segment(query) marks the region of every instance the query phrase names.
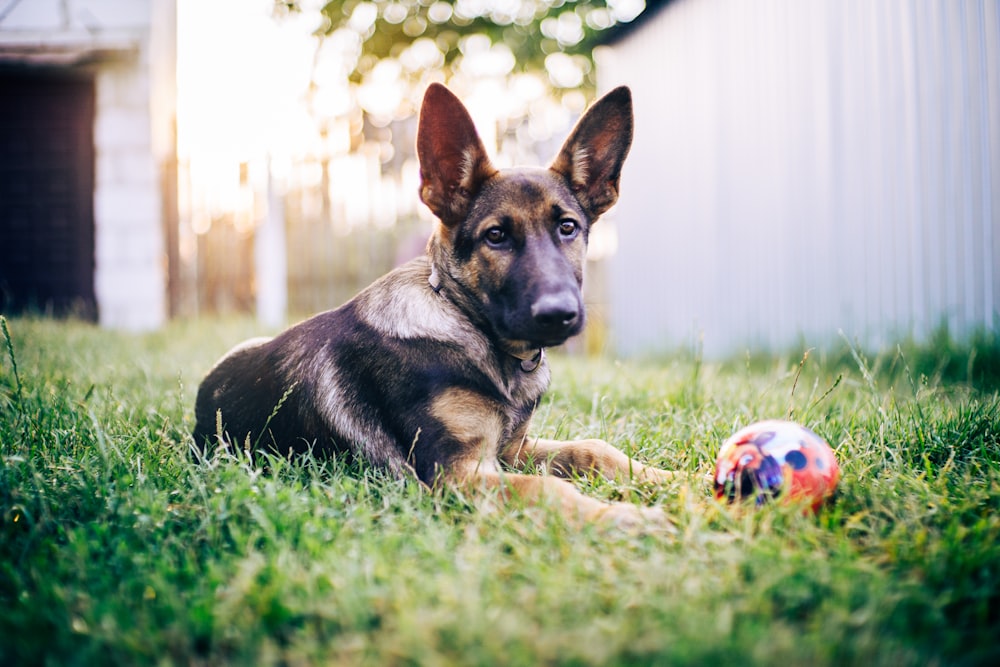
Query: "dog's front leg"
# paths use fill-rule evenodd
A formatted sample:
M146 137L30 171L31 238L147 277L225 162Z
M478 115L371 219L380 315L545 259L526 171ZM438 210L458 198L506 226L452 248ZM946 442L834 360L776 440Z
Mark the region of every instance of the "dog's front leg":
M466 473L453 476L447 481L465 490L480 493L485 491L497 493L503 501L517 501L532 505L553 504L568 520L575 522L608 524L623 528L660 527L669 527L670 522L661 510L622 502L608 503L586 496L568 481L554 477L501 472L494 470L484 470L478 466L473 466Z
M450 485L476 493L488 492L498 494L500 499L515 499L527 504L551 503L571 521L595 521L623 526L633 526L645 524L664 525L669 523L661 510L640 507L627 503L608 503L586 496L568 481L554 477L508 473L501 470L497 462L511 448L500 446L504 431L499 406L469 390L452 388L434 398L429 413L442 429L435 437L416 443L413 460L418 461L417 470L434 470L433 483Z
M530 463L547 465L554 473L566 477L574 475L599 475L611 480L635 480L647 482L662 482L672 478L674 473L640 463L606 442L596 439L573 441L558 441L525 437L507 447L501 454L501 459L509 465L520 468Z

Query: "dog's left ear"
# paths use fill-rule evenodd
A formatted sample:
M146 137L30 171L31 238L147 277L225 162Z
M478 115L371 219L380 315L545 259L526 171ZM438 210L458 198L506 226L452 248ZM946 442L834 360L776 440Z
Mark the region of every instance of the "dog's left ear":
M621 169L631 145L633 133L633 116L631 94L627 87L623 86L611 91L592 105L581 118L550 167L567 181L585 212L593 221L617 201Z
M460 100L443 85L434 82L426 90L420 112L417 135L417 150L420 167L420 198L445 225L450 227L464 220L468 214L471 203L483 183L497 171L489 159L468 112Z

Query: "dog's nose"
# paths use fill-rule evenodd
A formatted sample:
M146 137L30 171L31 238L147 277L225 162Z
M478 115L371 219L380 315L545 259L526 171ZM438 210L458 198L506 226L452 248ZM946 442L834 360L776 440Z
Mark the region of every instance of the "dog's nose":
M562 329L571 327L579 317L579 302L571 293L561 292L542 296L531 305L531 314L536 324L545 329Z

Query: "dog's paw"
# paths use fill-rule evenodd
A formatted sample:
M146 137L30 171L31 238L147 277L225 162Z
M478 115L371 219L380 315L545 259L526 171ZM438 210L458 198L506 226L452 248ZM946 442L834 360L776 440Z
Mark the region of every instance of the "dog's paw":
M626 503L619 502L606 505L591 517L599 524L630 532L660 532L675 533L676 529L665 512L657 508L649 507L642 507Z
M663 470L649 466L643 466L638 470L633 472L633 478L641 484L660 485L672 481L678 477L678 473L674 471Z

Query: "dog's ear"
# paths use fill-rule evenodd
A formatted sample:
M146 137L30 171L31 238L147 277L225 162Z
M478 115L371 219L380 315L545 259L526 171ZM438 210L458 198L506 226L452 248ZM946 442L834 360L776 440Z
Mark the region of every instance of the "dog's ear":
M584 210L594 220L617 201L621 169L631 145L633 132L633 118L631 94L627 87L622 86L611 91L592 105L578 122L550 167L567 181Z
M472 201L483 183L497 172L491 163L468 112L460 100L443 85L434 82L425 92L419 118L417 137L417 150L421 175L420 198L445 225L451 226L465 219Z

